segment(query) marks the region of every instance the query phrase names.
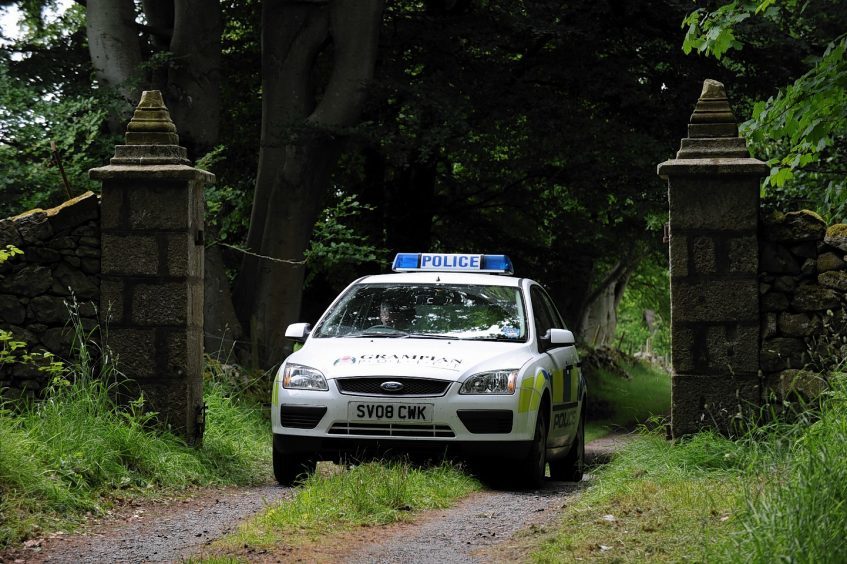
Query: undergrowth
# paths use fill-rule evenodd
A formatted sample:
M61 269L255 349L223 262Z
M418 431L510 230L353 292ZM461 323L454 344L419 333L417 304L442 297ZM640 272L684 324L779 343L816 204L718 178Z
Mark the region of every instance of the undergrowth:
M154 421L154 416L145 406L143 394L127 404L117 405L113 399L122 379L106 348L96 361L90 338L75 324L77 347L72 365L51 368L53 379L43 400L20 404L0 403L0 548L44 531L73 527L85 513L100 514L118 499L167 494L192 486L252 483L268 479L270 463L270 441L266 412L258 403L242 398L231 384L207 377L204 399L207 405L206 430L202 447L194 448Z
M847 446L847 385L844 374L830 378L831 389L817 403L803 405L789 420L784 417L751 426L743 436L734 440L707 431L673 443L647 431L623 449L610 464L595 471L595 485L585 491L578 502L565 510L560 528L543 542L533 559L545 562L579 559L614 562L642 561L775 562L847 562Z

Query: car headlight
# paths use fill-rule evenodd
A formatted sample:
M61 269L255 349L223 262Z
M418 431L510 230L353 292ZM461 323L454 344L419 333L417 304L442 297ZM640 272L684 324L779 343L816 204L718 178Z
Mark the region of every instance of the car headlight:
M461 394L514 394L516 386L518 372L517 368L512 370L500 370L480 373L473 375L464 382L459 392Z
M328 387L325 377L320 371L306 366L295 364L287 364L284 369L282 381L283 387L287 389L301 389L327 391Z

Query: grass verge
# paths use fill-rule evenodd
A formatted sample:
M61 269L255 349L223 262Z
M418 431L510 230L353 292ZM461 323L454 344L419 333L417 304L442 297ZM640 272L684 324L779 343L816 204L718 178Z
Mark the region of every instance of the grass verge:
M370 462L349 468L342 468L337 472L319 472L312 475L297 490L293 498L277 505L241 525L237 531L216 542L214 546L219 553L239 552L246 546L252 548L270 548L280 545L299 546L325 538L327 531L338 532L360 526L382 525L407 520L416 511L448 507L457 499L482 488L480 483L453 465L445 464L433 467L419 467L403 462Z
M259 405L239 400L232 390L220 383L206 383L205 400L208 406L206 435L202 448L191 448L169 431L153 426L140 401L124 409L114 405L107 386L99 381L81 378L73 383L66 381L53 386L48 399L14 410L0 407L0 548L45 531L73 527L86 512L102 513L115 499L167 494L191 486L242 484L266 480L271 457L267 416Z
M791 421L777 420L754 426L737 441L706 432L672 444L653 434L645 434L623 449L609 465L596 471L595 482L574 505L565 510L560 527L537 548L532 558L541 562L585 560L615 562L667 561L750 562L847 562L847 446L847 386L844 375L829 379L832 387L817 405L794 412Z

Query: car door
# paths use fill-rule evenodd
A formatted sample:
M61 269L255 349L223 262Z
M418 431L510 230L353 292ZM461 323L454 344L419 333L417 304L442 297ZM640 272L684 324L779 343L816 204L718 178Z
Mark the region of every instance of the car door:
M578 421L578 412L579 374L577 364L577 355L575 346L571 345L566 346L556 345L551 348L548 344L546 352L551 358L555 369L552 380L553 384L552 410L548 443L550 447L563 446L570 443L577 427ZM547 293L538 285L533 300L534 307L544 307L551 328L566 329L565 325L557 309ZM534 305L537 300L538 306Z

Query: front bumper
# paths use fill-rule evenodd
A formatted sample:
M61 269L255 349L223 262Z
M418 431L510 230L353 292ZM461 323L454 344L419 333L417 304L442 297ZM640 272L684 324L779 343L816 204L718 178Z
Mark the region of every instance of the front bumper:
M426 450L434 451L443 450L477 456L493 455L520 458L533 440L536 411L520 410L519 404L532 403L519 401L519 394L483 396L458 394L459 384L454 382L443 395L435 397L379 397L341 393L335 383L330 381L329 391L323 391L278 389L277 403L272 404L271 415L274 436L284 437L283 443L276 445L284 452L347 453L365 449ZM370 402L399 405L432 404L432 419L424 424L370 423L351 420L349 403Z
M491 441L441 440L416 440L387 438L339 437L314 437L279 433L274 433L274 449L281 454L313 455L316 459L338 461L348 458L358 459L386 455L422 454L438 458L454 457L513 459L525 459L530 451L533 441L513 441L509 440Z

